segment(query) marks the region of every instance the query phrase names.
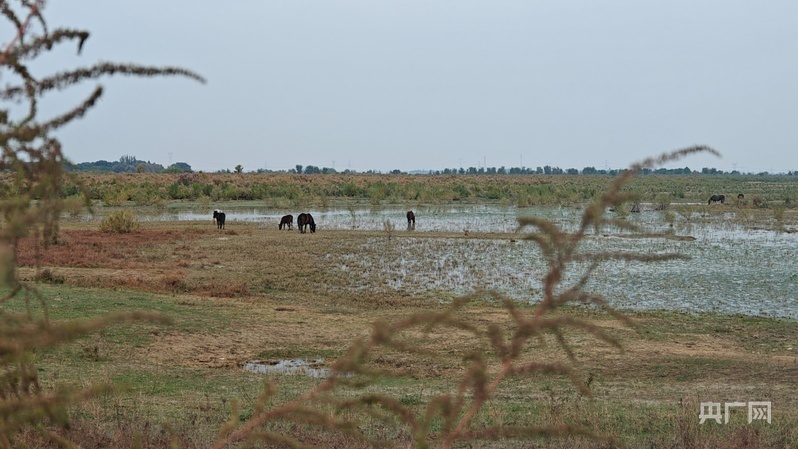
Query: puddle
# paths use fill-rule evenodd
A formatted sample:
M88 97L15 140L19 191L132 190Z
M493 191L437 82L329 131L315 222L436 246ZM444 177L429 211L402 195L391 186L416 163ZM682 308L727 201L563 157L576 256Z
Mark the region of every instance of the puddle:
M318 358L316 359L294 359L272 360L255 360L243 363L243 370L249 372L260 374L303 375L316 378L325 378L330 377L331 373L330 369L324 367L324 358Z

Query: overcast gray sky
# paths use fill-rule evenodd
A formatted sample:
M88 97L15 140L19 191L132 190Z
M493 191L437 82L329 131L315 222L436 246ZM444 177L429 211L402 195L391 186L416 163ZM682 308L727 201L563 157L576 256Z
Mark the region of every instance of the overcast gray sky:
M49 0L45 13L51 25L86 29L92 33L79 57L71 47L48 58L55 65L84 66L101 60L187 67L208 78L205 85L179 78L134 79L103 78L106 94L97 109L59 134L72 161L118 160L123 154L158 163L187 162L196 170L214 171L242 164L245 170L293 168L296 164L359 170L403 170L493 166L624 167L644 157L696 144L706 144L722 152L723 158L691 157L670 166L698 168L708 166L726 170L785 172L798 169L798 7L795 0L742 1L738 0L526 0L279 1L265 0ZM94 85L51 98L45 105L47 112L74 103Z

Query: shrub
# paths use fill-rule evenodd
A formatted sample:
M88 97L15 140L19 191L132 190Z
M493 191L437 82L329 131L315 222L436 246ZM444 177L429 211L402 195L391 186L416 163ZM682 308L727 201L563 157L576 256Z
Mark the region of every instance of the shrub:
M667 209L670 205L670 198L666 195L658 195L655 200L655 209L659 211L663 211Z
M101 232L118 233L129 233L138 229L139 225L135 218L134 214L128 210L121 210L113 213L103 219L100 225Z
M64 277L53 273L50 269L46 268L36 274L35 280L39 282L51 284L63 284L65 281Z

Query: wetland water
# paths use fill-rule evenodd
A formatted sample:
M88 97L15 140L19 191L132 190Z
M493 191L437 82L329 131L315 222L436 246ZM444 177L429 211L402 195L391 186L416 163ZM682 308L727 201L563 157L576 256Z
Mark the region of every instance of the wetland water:
M519 208L475 205L459 207L429 207L416 210L423 215L424 221L417 220L417 231L434 231L513 232L517 226L517 220ZM323 229L334 230L383 230L386 220L394 225L398 231L406 227L405 209L389 208L308 210L313 216L319 230ZM264 209L236 207L224 209L227 223L238 221L261 223L263 227L272 227L276 229L283 215L290 213L296 217L301 211L277 213ZM142 220L173 221L211 221L211 212L201 212L186 210L141 217ZM540 213L552 213L556 216L555 209L539 209Z
M695 240L673 240L661 238L626 238L621 230L606 229L583 240L582 251L628 251L648 255L678 252L691 258L657 263L607 262L597 270L587 285L587 290L605 296L613 306L623 309L663 309L690 312L709 312L798 318L798 233L763 229L777 227L749 222L730 206L722 213L664 213L648 210L625 218L653 232L673 231L678 236L691 236ZM406 232L405 209L396 208L327 210L311 210L321 233L325 230L384 231L386 221L396 226L391 240L384 236L365 236L356 252L345 254L331 253L326 257L330 271L346 280L346 289L377 291L401 290L409 294L434 297L460 295L479 289L493 289L520 300L537 301L545 268L536 245L516 233L517 217L527 215L548 219L567 229L575 229L581 217L581 208L525 208L479 205L416 207L417 224L415 231ZM238 221L260 222L264 228L276 227L282 214L261 208L226 208L228 227ZM210 220L210 213L182 211L151 216L151 220ZM468 238L437 237L428 235L437 232L468 233ZM581 272L576 266L565 278L571 281L577 279ZM506 233L498 238L480 238L479 233ZM795 223L788 223L788 229L795 230Z

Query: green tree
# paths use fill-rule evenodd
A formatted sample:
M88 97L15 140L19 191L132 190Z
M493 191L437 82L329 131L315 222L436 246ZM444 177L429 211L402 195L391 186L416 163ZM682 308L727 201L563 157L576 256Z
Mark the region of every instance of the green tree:
M173 170L173 172L180 173L189 173L193 172L192 168L191 167L188 163L182 162L178 162L169 166L168 169Z
M137 161L138 161L136 156L128 155L124 155L120 157L119 162L120 164L125 165L136 165Z

